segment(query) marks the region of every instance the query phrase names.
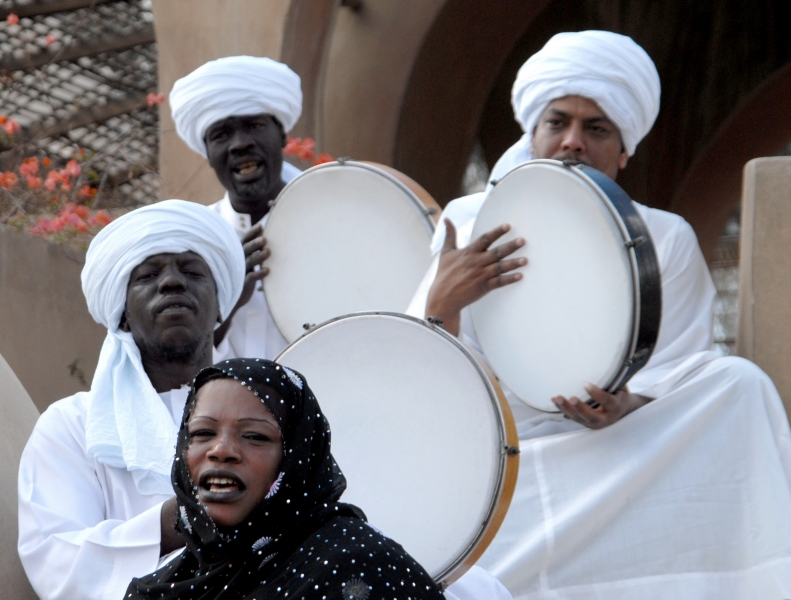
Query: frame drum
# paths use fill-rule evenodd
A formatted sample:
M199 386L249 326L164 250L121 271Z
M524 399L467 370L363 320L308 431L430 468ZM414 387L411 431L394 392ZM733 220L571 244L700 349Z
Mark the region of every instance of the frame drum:
M279 195L270 211L264 234L272 254L267 263L271 273L263 280L263 288L273 320L286 340L291 343L303 333L305 324L320 323L337 316L365 310L405 311L431 262L430 242L435 227L431 215L437 213L439 208L430 195L411 179L385 166L342 159L311 168L290 182Z
M556 395L575 396L586 402L590 397L583 386L587 381L612 392L620 388L650 359L658 334L661 316L661 284L659 267L650 232L629 198L610 178L590 167L576 163L536 159L514 169L496 184L484 203L473 227L472 239L506 222L512 227L499 243L523 236L527 243L511 256L527 256L523 280L490 293L470 306L473 326L484 353L499 379L527 404L544 411L558 411L550 399Z
M420 319L393 313L362 313L336 318L317 327L284 350L276 360L304 374L332 428L332 452L349 483L342 500L358 506L365 512L371 524L402 545L439 583L451 584L478 560L495 535L511 502L518 471L518 437L508 404L494 379L463 345L443 330Z

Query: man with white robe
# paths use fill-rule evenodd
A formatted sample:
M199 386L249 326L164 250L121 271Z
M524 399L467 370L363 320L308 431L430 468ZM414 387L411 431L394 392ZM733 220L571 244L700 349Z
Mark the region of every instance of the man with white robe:
M506 390L521 439L520 473L516 494L501 529L480 563L503 581L516 598L655 598L791 598L791 438L785 412L771 380L753 364L739 358L718 358L710 351L715 290L691 227L677 215L635 204L650 230L657 251L662 277L663 311L658 342L649 363L620 391L612 395L592 386L587 389L600 405L597 409L574 398L553 398L561 413L542 413L527 406ZM513 89L513 107L525 134L497 163L491 175L494 181L531 158L577 159L615 178L653 124L659 109L659 77L649 56L629 38L608 32L591 31L556 35L521 68ZM433 240L436 257L409 309L410 314L441 317L452 331L480 352L466 306L486 293L530 276L524 260L507 257L525 242L518 239L496 248L491 244L509 228L505 225L476 240L470 240L474 221L487 192L452 201Z
M226 319L240 296L245 280L245 256L235 231L212 209L183 200L169 200L138 209L114 221L98 234L89 247L81 279L90 314L108 330L90 390L55 402L41 415L24 450L19 467L19 555L32 586L42 600L121 600L132 578L152 573L185 545L174 529L176 503L170 477L176 441L190 382L200 369L212 363L214 328ZM446 591L447 600L510 600L506 588L484 570L476 566Z
M176 82L168 98L177 133L190 148L208 160L226 190L224 197L210 207L236 230L245 248L248 274L244 292L230 316L215 335L215 361L238 357L255 357L274 359L287 344L273 320L258 282L269 270L262 264L269 255L262 232L267 220L270 205L286 184L301 172L283 160L282 150L286 143L286 135L301 116L302 96L299 76L286 65L265 57L233 56L210 61Z
M188 390L186 386L202 367L212 364L213 330L227 316L241 293L245 275L244 255L235 232L214 210L183 200L170 200L143 207L121 217L102 230L90 244L82 274L82 285L91 316L108 329L90 390L53 403L40 417L22 455L19 473L19 555L33 588L43 600L120 600L132 579L156 570L161 555L184 545L173 529L175 502L170 477L176 439Z

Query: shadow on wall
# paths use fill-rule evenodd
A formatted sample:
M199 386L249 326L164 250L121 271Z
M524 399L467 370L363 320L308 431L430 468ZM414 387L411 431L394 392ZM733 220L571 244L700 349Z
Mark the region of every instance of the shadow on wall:
M89 388L106 330L90 317L80 285L80 274L84 261L84 252L71 247L54 244L0 225L0 352L14 371L41 412L55 400Z

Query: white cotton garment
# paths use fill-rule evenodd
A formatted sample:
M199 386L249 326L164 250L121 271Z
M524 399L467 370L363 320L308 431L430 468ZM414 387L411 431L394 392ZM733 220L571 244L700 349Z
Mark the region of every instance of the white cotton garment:
M167 412L144 370L139 351L130 333L119 330L120 319L125 308L128 282L131 271L148 257L162 253L196 252L206 261L214 278L222 318L226 318L241 294L245 273L244 253L234 230L210 208L182 200L168 200L132 211L111 223L94 238L88 250L82 274L82 286L92 318L108 329L91 386L86 422L86 451L104 465L130 471L141 494L163 494L171 492L170 475L176 436Z
M237 310L223 340L214 350L214 363L233 358L261 358L273 360L288 344L276 325L269 310L266 297L258 284L249 302ZM249 214L235 212L227 193L222 199L208 207L217 212L233 228L241 239L253 225ZM299 169L284 161L281 176L283 182L288 183L301 173ZM260 221L264 227L268 219L268 214Z
M605 31L562 32L552 37L541 50L529 58L520 69L512 89L512 103L515 115L524 132L523 137L502 156L492 171L490 180L498 180L514 167L532 158L530 147L534 131L540 117L551 101L573 94L593 100L619 129L624 146L629 156L633 155L638 144L650 130L659 112L661 89L659 75L653 62L644 49L627 36Z
M52 404L40 417L21 457L18 484L19 510L18 514L19 532L18 552L27 575L37 595L43 600L121 600L132 578L148 574L157 568L160 550L161 504L174 495L172 487L163 493L141 494L130 471L101 463L89 454L86 447L86 419L91 401L90 394L81 392ZM189 387L157 394L170 428L178 431Z
M286 132L291 130L301 115L302 106L301 78L286 65L265 57L241 56L231 56L209 61L186 76L176 81L169 95L169 102L177 133L193 151L206 158L205 133L212 124L232 116L248 116L262 114L270 114L277 118Z

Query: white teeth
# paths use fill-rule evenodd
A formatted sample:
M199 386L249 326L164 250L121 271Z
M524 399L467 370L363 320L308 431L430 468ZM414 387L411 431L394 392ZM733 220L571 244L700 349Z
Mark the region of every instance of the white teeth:
M234 485L237 483L234 479L217 477L210 477L206 479L208 485Z
M254 162L249 162L238 166L237 169L240 174L244 175L249 174L255 171L258 167L258 163Z

